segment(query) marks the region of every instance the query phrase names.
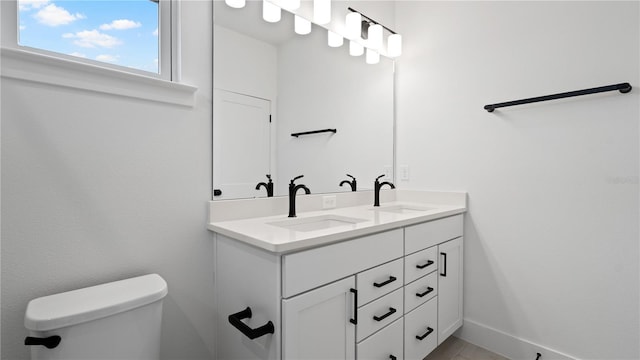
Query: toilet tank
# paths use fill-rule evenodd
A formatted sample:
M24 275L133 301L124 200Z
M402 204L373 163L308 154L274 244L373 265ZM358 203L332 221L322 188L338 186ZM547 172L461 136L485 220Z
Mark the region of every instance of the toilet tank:
M142 276L38 298L30 301L25 314L25 327L31 332L24 345L44 343L44 345L30 345L32 359L159 359L160 339L162 312L162 302L167 293L167 284L158 274Z

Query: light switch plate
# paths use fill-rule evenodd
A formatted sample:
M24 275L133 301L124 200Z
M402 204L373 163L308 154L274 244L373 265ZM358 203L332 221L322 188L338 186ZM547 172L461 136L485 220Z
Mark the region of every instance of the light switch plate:
M329 195L327 196L323 196L323 209L331 209L336 207L336 196L334 195Z
M399 167L400 176L400 180L408 181L410 179L409 172L409 166L407 165L403 165Z

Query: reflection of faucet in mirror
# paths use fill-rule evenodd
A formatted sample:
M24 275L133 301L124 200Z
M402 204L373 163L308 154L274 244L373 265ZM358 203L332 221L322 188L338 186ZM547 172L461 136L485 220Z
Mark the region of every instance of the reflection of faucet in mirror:
M356 178L349 174L345 174L352 179L352 181L344 180L341 182L340 182L339 186L343 186L345 184L349 184L351 188L351 191L355 192L356 190L357 192Z
M290 181L289 188L289 213L288 217L296 217L295 200L296 194L299 189L304 189L306 194L310 194L310 191L305 185L301 184L298 185L294 184L295 180L299 179L303 177L303 174L294 178Z
M273 183L270 174L266 174L266 176L268 179L268 183L262 182L258 183L255 188L257 190L259 190L261 186L264 186L267 192L267 197L273 197Z
M379 206L380 206L379 200L381 187L385 185L390 185L391 189L395 189L395 186L390 182L385 182L379 183L379 179L385 176L384 174L376 178L374 184L374 206L378 207Z

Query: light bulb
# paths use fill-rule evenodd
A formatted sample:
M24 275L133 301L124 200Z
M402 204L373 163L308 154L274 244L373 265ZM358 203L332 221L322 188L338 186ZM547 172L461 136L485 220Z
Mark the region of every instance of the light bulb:
M313 18L314 22L320 25L326 24L331 21L331 0L314 0L314 9Z
M351 40L360 37L361 31L361 15L356 12L352 12L346 15L345 25L346 37Z
M268 22L273 23L280 21L281 17L281 8L267 0L263 0L263 19Z
M402 36L399 34L393 34L388 37L388 41L387 55L390 57L397 57L401 55L402 51Z
M368 47L373 49L378 50L382 47L383 39L383 27L379 24L374 24L368 27L368 38L367 43Z
M282 7L288 10L295 10L299 8L301 4L301 1L299 0L280 0L280 2L282 5Z
M225 2L229 7L236 8L243 8L245 5L245 0L225 0Z
M364 47L360 44L356 42L353 40L351 40L349 46L349 52L351 56L361 56L364 52Z
M335 33L335 32L329 30L328 33L328 46L333 47L338 47L342 46L344 42L344 38L340 35Z
M380 56L378 52L369 48L367 48L366 53L366 63L369 64L377 64L380 60Z
M311 22L297 15L295 15L294 20L294 30L297 34L304 35L309 34L311 31Z

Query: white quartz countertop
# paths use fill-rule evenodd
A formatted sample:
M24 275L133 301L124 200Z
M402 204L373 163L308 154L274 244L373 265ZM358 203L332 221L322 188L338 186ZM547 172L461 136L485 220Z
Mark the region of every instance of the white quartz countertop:
M209 230L271 252L282 253L297 251L406 226L462 213L466 211L466 201L455 204L429 203L424 201L417 202L403 201L391 201L383 203L380 207L374 207L370 204L335 208L326 210L308 211L298 213L296 218L288 218L286 214L219 221L211 221L208 225ZM329 222L333 223L330 228L320 228ZM408 211L394 211L394 209L405 209ZM304 226L305 222L312 226ZM299 222L303 226L296 226ZM321 224L315 228L314 224Z

